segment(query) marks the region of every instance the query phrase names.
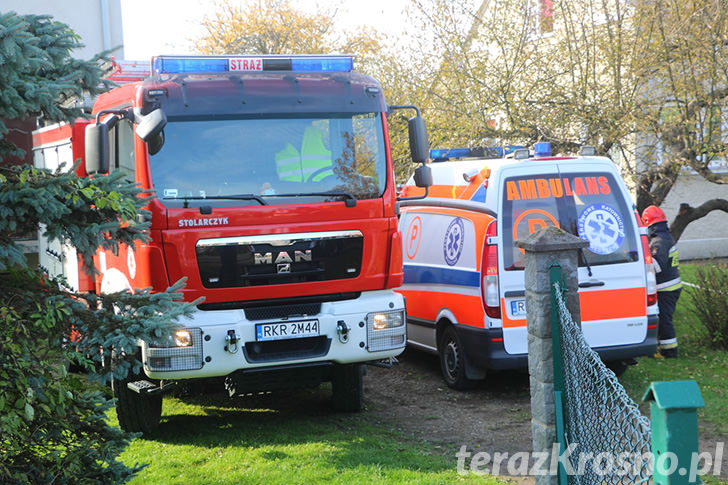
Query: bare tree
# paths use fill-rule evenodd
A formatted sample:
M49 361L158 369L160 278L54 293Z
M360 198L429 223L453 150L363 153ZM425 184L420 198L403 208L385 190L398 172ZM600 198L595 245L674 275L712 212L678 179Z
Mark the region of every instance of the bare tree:
M416 46L418 57L439 59L435 66L411 66L409 77L416 83L409 91L418 95L418 101L425 109L432 140L442 144L515 143L529 144L540 140L551 141L557 150L570 152L583 143L595 145L600 153L611 155L635 189L638 209L662 204L680 174L689 168L710 183L725 183L726 176L714 170L725 156L728 125L726 120L728 93L728 0L696 0L688 3L678 0L563 0L527 2L516 0L483 0L463 2L413 0L414 13L425 28ZM725 210L726 199L714 199L694 209L686 202L670 228L677 239L688 224L714 210Z

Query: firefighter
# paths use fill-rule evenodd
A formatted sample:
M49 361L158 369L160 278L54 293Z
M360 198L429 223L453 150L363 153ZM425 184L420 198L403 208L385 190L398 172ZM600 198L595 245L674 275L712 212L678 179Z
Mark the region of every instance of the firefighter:
M285 147L276 153L275 156L276 170L280 181L302 182L301 165L301 158L297 149L291 143L286 143Z
M682 284L679 271L678 251L676 244L669 231L665 214L659 207L653 205L646 208L642 214L642 221L648 228L649 243L657 276L658 303L659 309L658 344L658 354L666 358L676 358L678 354L678 343L673 323L673 314L682 289Z
M304 180L310 182L318 182L329 176L333 175L333 170L331 159L331 151L325 147L322 134L320 130L313 126L308 126L304 133L301 149L301 161L303 176Z
M275 155L276 168L280 181L307 182L318 182L329 176L333 175L333 169L331 159L331 151L325 147L322 133L317 127L310 125L304 131L300 152L289 143Z

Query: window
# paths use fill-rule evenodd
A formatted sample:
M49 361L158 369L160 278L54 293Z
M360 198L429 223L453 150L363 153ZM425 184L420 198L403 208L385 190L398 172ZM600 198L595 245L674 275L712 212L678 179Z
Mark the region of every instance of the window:
M381 116L375 113L343 114L338 113L304 117L280 115L270 118L170 119L165 129L165 143L161 150L150 158L153 184L159 198L169 207L208 205L260 205L261 200L270 205L338 201L351 196L360 200L379 197L384 191L387 178L385 149Z
M508 178L505 182L503 217L504 262L506 270L522 270L524 266L523 252L515 246L515 241L523 238L545 226L553 225L590 242L589 248L583 251L586 262L581 260L579 265L596 265L633 262L638 259L637 238L634 231L633 214L623 195L620 187L610 173L569 173L565 174L545 174L534 176Z
M130 182L135 181L134 133L132 123L128 120L122 119L117 124L109 133L110 161L110 171L122 170L125 174L125 179Z

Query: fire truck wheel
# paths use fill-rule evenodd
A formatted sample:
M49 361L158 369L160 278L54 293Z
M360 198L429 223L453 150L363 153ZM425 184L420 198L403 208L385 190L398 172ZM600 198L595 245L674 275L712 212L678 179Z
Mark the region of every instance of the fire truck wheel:
M152 434L157 430L161 418L162 404L162 394L151 396L137 393L127 387L128 383L148 378L142 374L134 374L130 372L126 379L120 380L112 379L112 387L116 400L116 411L120 427L126 432L141 432L147 435Z
M442 373L447 385L452 388L458 390L466 390L474 387L477 381L467 378L465 370L466 364L466 359L460 339L455 330L452 326L448 326L444 331L440 340L439 354Z
M361 412L363 409L363 382L364 366L361 364L349 364L345 365L336 365L333 370L332 381L332 401L333 409L337 412Z

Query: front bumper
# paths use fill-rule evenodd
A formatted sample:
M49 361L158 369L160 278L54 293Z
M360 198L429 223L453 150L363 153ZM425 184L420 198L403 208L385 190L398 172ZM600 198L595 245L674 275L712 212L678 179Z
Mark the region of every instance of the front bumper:
M188 347L152 347L146 343L142 343L142 360L146 375L152 379L190 379L220 377L242 370L306 367L318 363L346 364L380 360L398 355L405 349L406 337L404 297L392 291L382 290L363 293L354 299L321 302L318 312L283 316L275 312L247 311L242 309L220 310L198 310L190 317L179 322L190 332L192 344ZM319 336L261 341L256 340L256 324L298 321L318 321ZM373 324L373 314L385 314L394 318L401 314L401 326L376 330Z

